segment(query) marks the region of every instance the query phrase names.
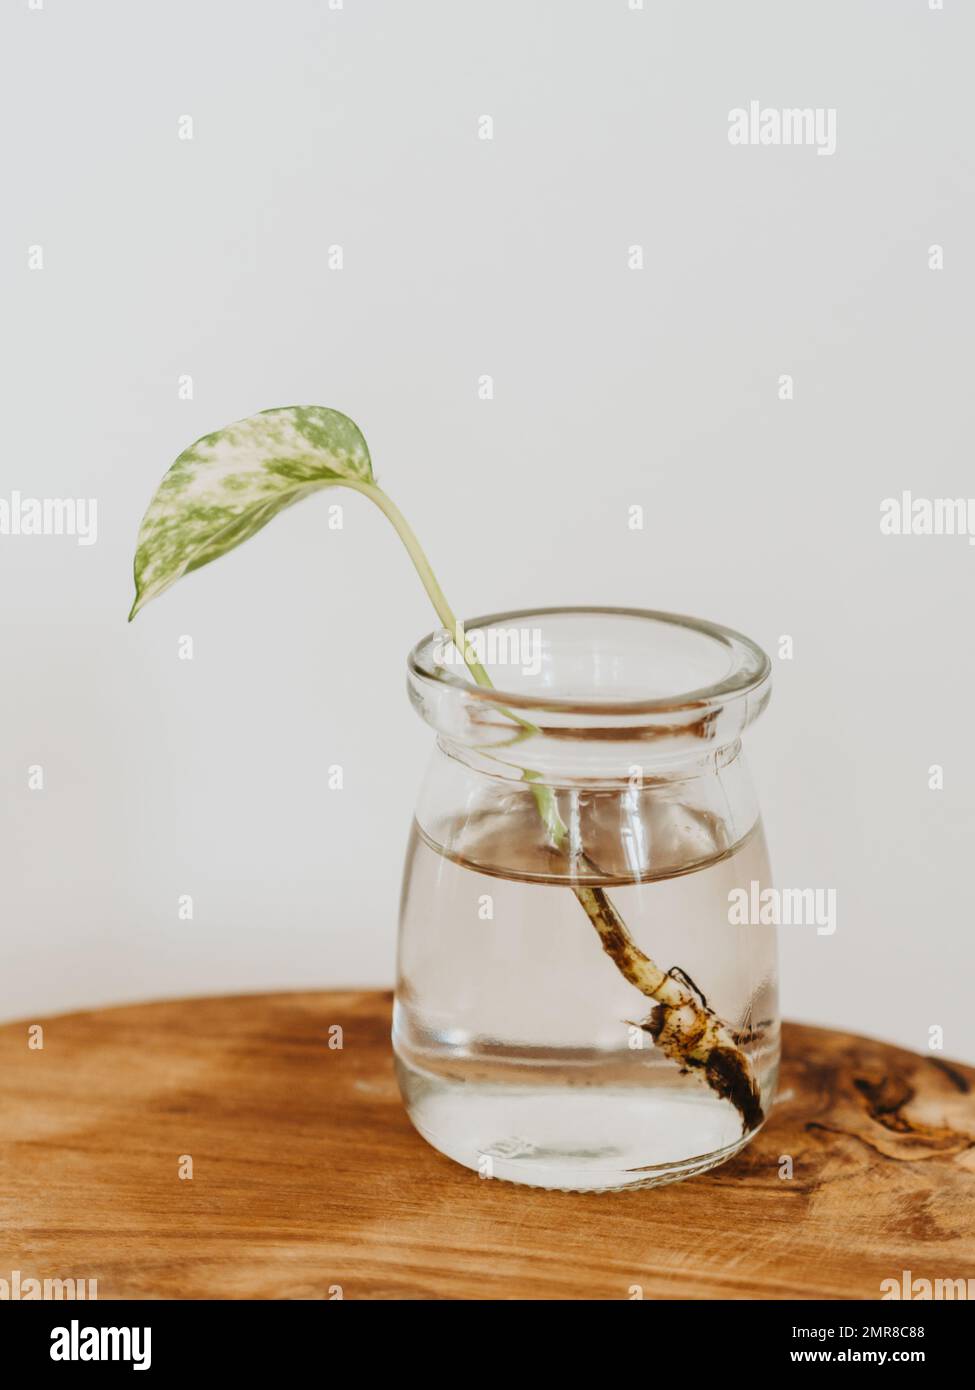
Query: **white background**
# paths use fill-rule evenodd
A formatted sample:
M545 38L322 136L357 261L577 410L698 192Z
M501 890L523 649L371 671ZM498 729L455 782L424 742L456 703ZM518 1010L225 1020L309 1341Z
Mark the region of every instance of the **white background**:
M391 984L402 846L430 739L403 692L404 652L433 622L424 596L388 526L364 499L344 494L345 530L328 530L328 494L283 515L244 549L184 581L127 627L132 552L141 514L168 463L196 436L264 407L301 402L337 406L362 425L381 481L413 520L456 607L465 614L542 604L615 603L691 612L745 630L774 654L774 700L749 740L778 883L837 888L837 934L782 929L785 1013L926 1048L931 1025L944 1026L946 1054L975 1061L972 1004L972 549L964 538L882 537L879 504L888 495L967 496L971 486L973 7L958 0L847 0L655 3L630 11L627 0L344 0L266 0L47 0L40 12L11 0L2 8L4 441L0 495L97 497L99 540L0 536L3 615L0 1015L12 1018L135 998L275 988ZM731 147L727 113L755 98L765 106L836 107L837 150ZM345 791L326 790L329 764L345 766ZM778 400L779 374L794 375L795 401ZM632 503L647 509L642 533L626 526ZM627 269L628 247L643 244L645 270ZM945 270L928 270L930 244L944 245ZM44 766L45 790L27 789L31 764ZM478 400L480 374L494 376L495 399ZM931 764L944 764L944 790L928 790ZM476 138L482 114L494 117L494 141ZM195 918L178 921L177 897L189 893ZM181 373L193 375L194 400L177 397ZM344 270L327 269L331 244L343 246ZM44 246L44 271L26 268L34 244ZM792 662L775 656L784 633L796 644ZM178 660L180 636L193 636L194 660Z

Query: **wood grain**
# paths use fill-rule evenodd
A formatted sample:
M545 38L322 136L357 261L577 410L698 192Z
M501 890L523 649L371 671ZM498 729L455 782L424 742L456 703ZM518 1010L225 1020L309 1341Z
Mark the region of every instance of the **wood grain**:
M78 1014L44 1021L44 1050L29 1050L27 1022L0 1028L0 1276L97 1278L99 1298L322 1298L339 1285L345 1298L627 1299L637 1284L646 1298L880 1297L880 1281L902 1273L931 1279L975 1276L975 1070L869 1040L788 1024L780 1098L765 1129L741 1155L718 1170L670 1187L609 1194L549 1193L481 1179L437 1154L414 1133L400 1104L388 1047L390 996L366 993L310 993L176 1001ZM337 1023L345 1031L342 1051L328 1048L328 1029ZM193 1180L178 1178L180 1155L192 1156ZM782 1155L792 1156L794 1177L779 1177Z

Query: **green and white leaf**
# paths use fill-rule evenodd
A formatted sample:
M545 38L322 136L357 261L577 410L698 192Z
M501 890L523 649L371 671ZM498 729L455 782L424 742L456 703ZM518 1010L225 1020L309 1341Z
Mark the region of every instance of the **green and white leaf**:
M180 455L163 479L141 523L134 565L136 594L129 620L151 599L162 593L182 576L232 550L265 526L275 515L316 490L344 482L367 484L374 482L368 446L357 426L347 416L326 407L282 407L265 411L203 437Z

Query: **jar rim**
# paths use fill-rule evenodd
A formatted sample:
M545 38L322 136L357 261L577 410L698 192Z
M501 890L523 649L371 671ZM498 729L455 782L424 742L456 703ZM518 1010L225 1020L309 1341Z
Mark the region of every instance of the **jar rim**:
M641 619L682 629L717 643L725 652L730 663L722 679L671 695L637 699L596 696L562 696L479 686L465 675L456 675L434 657L434 650L451 636L445 628L435 629L420 640L408 654L408 672L412 680L441 691L446 687L482 704L517 711L538 711L594 717L662 716L722 707L760 691L767 693L772 667L766 652L744 634L720 624L688 615L640 608L584 605L529 608L491 614L463 622L467 634L535 618L572 617Z

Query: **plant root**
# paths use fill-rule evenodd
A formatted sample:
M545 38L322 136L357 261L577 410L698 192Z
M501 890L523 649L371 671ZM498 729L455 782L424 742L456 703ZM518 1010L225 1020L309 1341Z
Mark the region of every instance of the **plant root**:
M657 1047L683 1070L696 1072L721 1098L729 1100L739 1112L745 1134L757 1128L764 1119L758 1088L749 1060L739 1046L733 1032L706 1003L699 990L679 968L664 972L637 946L604 889L577 885L572 890L598 933L604 949L622 975L644 995L656 1001L649 1017L638 1025L652 1037Z

